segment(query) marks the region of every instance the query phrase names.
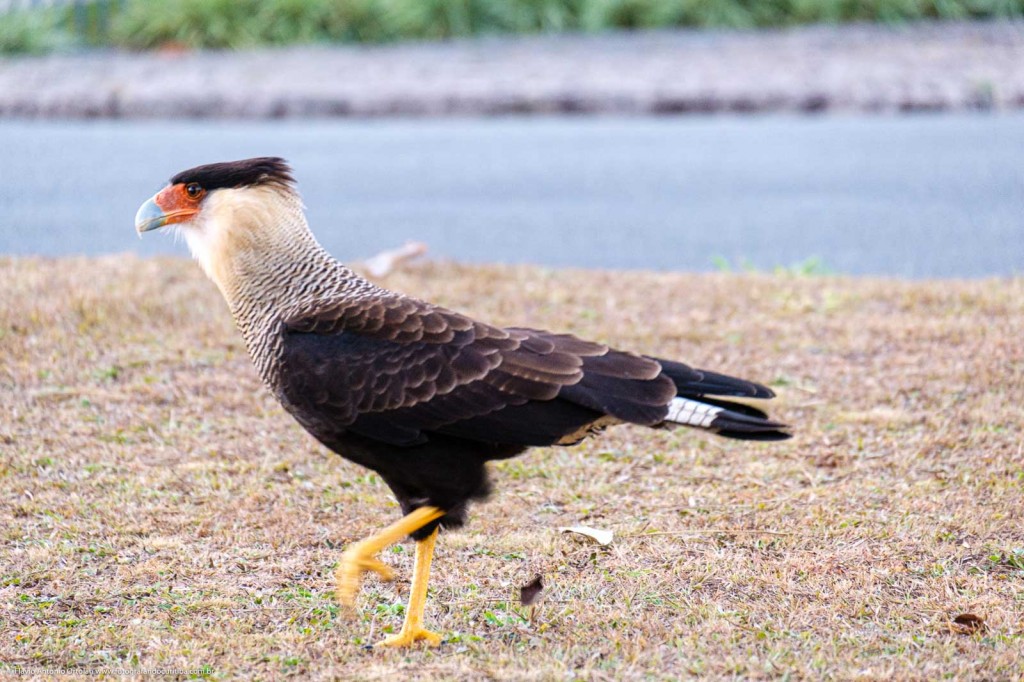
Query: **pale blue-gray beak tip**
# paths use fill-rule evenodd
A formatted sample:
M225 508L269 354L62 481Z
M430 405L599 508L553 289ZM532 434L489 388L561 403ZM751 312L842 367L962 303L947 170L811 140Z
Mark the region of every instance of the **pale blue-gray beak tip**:
M139 234L159 228L163 226L167 223L168 217L164 212L155 202L154 199L150 199L140 206L135 218L135 228Z

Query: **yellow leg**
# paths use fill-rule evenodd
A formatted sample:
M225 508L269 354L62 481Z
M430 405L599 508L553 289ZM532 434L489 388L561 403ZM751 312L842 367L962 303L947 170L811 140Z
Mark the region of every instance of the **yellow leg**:
M342 605L353 606L363 572L372 571L378 573L383 580L393 579L393 572L388 566L375 557L381 550L444 515L442 509L427 506L418 508L376 535L351 545L343 554L335 573L337 596ZM413 594L415 595L420 573L420 566L424 566L422 582L422 593L419 606L419 617L422 621L423 601L436 532L426 540L417 543L417 551ZM424 559L422 554L424 542L430 544ZM412 613L412 601L407 612L407 625Z
M441 636L422 627L430 567L435 543L438 532L436 528L427 538L417 542L412 585L404 623L399 633L389 636L377 645L402 647L409 646L420 640L424 640L431 646L437 646L441 641Z

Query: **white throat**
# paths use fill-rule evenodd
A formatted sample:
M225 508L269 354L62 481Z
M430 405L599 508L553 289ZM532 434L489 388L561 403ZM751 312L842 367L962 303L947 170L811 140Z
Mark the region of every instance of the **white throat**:
M216 283L230 305L246 290L267 285L283 271L293 270L299 262L315 259L322 250L307 227L300 199L292 192L275 185L214 190L205 200L200 216L182 229L191 252L209 278Z

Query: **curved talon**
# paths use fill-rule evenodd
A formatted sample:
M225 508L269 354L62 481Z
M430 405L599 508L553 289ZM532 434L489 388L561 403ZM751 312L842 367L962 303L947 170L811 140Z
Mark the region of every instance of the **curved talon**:
M421 627L409 628L403 627L399 633L387 637L375 646L379 646L408 647L421 640L426 641L428 646L438 646L442 641L441 635Z
M363 573L370 571L376 572L382 580L389 581L394 579L394 573L392 569L374 556L375 552L364 542L358 542L347 549L343 554L335 573L338 600L345 606L354 606L356 593L359 589Z

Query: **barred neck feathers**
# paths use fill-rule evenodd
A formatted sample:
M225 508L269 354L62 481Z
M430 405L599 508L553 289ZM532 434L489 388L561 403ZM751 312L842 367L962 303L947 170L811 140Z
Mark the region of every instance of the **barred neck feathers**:
M200 221L193 228L183 230L191 252L223 294L242 333L253 351L254 335L274 318L307 302L342 295L347 291L361 291L371 285L332 257L320 246L308 228L299 197L291 188L273 184L220 190L209 196Z

